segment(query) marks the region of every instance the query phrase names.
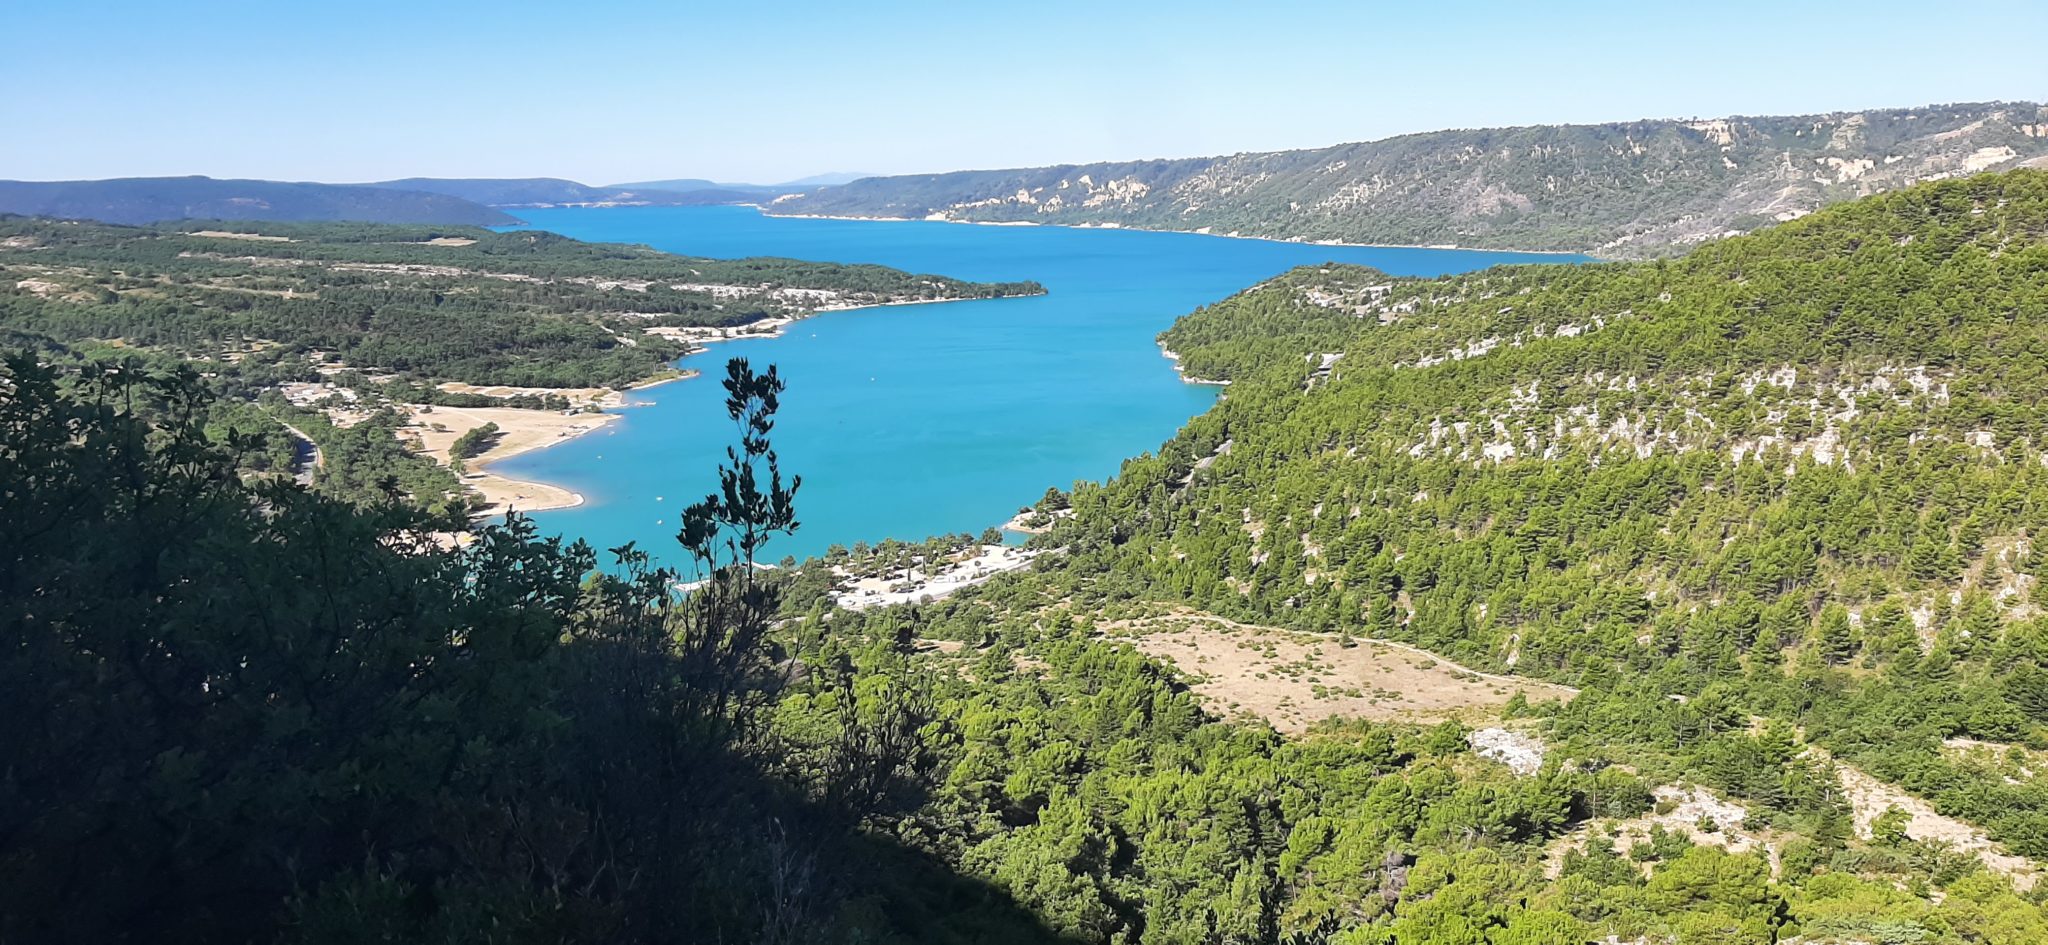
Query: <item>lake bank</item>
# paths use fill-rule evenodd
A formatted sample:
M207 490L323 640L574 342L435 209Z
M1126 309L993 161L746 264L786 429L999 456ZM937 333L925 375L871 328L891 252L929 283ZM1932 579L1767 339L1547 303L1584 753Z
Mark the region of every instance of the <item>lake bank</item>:
M1466 247L1455 244L1403 244L1369 243L1246 235L1239 232L1217 233L1210 227L1191 229L1175 229L1111 223L1044 223L1036 221L991 221L955 219L929 216L922 218L843 215L774 213L766 205L748 203L731 205L755 210L765 217L798 220L804 219L867 222L920 222L1002 227L1040 227L1085 230L1116 230L1132 232L1172 233L1303 246L1369 249L1455 251L1560 257L1555 261L1568 262L1599 258L1586 253L1570 251Z
M719 371L726 357L747 357L757 369L773 362L788 383L773 436L784 472L804 477L796 506L802 529L770 543L768 557L817 555L836 545L983 531L1057 488L1114 476L1125 459L1154 449L1214 402L1225 388L1184 382L1158 348L1155 336L1181 315L1296 266L1338 262L1369 264L1395 275L1428 277L1506 263L1556 260L1510 253L1340 247L1138 230L1041 226L960 226L768 216L746 206L535 211L530 224L577 238L647 244L667 251L719 257L774 256L873 264L976 281L1038 281L1047 295L843 310L783 327L779 337L735 337L682 359L681 365ZM709 492L733 432L716 383L665 386L606 428L495 467L503 475L558 484L585 497L583 505L536 515L540 528L611 548L630 541L657 553L673 547L678 497Z
M476 516L483 519L513 511L532 513L575 508L587 501L583 493L545 480L507 477L488 468L495 463L534 451L559 446L609 425L623 415L613 412L652 404L634 400L628 395L701 376L698 370L678 369L629 386L608 397L588 401L606 412L574 414L574 420L559 412L524 408L414 408L412 415L423 442L422 453L447 466L447 447L460 435L487 422L498 422L501 432L497 443L465 464L469 471L459 476L464 486L488 504ZM830 313L900 306L983 301L964 298L907 299L866 305L829 305L795 316L774 316L730 327L653 327L645 331L688 342L694 347L684 357L704 354L710 344L748 339L763 340L780 338L788 327ZM431 425L452 416L472 415L488 410L492 417L471 416L473 424L434 432ZM514 393L563 395L567 391L518 388ZM460 393L486 393L489 389L443 384L443 389L461 388Z

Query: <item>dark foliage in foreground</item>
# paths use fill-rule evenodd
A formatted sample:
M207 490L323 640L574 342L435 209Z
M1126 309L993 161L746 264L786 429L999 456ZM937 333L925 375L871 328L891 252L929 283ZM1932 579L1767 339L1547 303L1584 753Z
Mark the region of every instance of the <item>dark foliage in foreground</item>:
M725 472L731 490L691 511L688 551L707 582L686 599L671 590L682 576L625 547L615 572L594 574L591 549L541 538L516 518L451 551L434 534L452 525L404 504L347 505L281 482L242 479L241 440L207 438L193 378L105 372L69 379L15 356L0 379L0 714L0 942L809 941L881 875L917 875L927 861L856 832L915 796L892 787L920 759L919 719L867 699L869 717L893 719L897 737L882 737L850 714L822 714L806 742L771 732L759 710L796 692L825 698L844 681L828 668L811 673L767 637L779 590L722 547L753 548L765 534L794 527L790 497L766 445L779 379L733 365L733 418L751 432ZM801 753L816 765L801 773L767 771L767 760ZM960 885L937 874L923 882L937 897Z

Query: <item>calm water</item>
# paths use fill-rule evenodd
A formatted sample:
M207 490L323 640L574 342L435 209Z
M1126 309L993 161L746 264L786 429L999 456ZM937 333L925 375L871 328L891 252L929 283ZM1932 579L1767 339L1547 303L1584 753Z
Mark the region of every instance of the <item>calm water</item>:
M717 379L730 356L777 364L789 384L774 439L786 471L801 474L798 533L770 544L767 557L816 555L833 544L979 530L1000 523L1051 487L1111 477L1125 458L1154 449L1215 399L1219 389L1182 383L1153 340L1179 315L1297 265L1333 261L1369 264L1399 275L1434 275L1520 261L1558 261L1560 257L1489 252L1313 246L1170 233L773 218L739 207L521 210L532 226L585 240L644 243L666 251L716 257L764 255L879 264L979 281L1036 279L1051 291L1042 297L877 308L830 313L793 325L782 338L718 343L682 362L706 376L650 389L607 430L494 466L503 474L557 483L583 493L585 506L535 515L542 530L586 538L600 550L630 541L672 559L680 509L710 490L732 432Z

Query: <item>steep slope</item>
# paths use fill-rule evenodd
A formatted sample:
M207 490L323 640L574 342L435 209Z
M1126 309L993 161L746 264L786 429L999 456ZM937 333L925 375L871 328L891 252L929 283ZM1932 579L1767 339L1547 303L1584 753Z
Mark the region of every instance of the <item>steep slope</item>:
M2026 772L1991 776L1945 749L1945 738L2034 745L2048 735L2048 631L2034 598L2048 494L2048 171L2017 171L1930 184L1833 208L1768 231L1703 247L1679 261L1585 266L1522 266L1433 281L1397 280L1349 266L1299 270L1187 317L1162 337L1192 375L1233 380L1229 396L1155 456L1131 461L1113 484L1075 493L1076 515L1043 539L1071 545L1073 569L1117 571L1161 596L1248 621L1407 640L1470 666L1543 676L1608 693L1576 701L1561 726L1638 738L1685 730L1665 696L1711 701L1725 726L1755 714L1795 720L1836 753L1977 823L2028 856L2048 854L2048 787Z
M1412 540L1436 555L1456 545L1515 568L1540 544L1562 577L1668 601L1716 601L1738 592L1768 600L1804 588L1857 603L1948 587L1991 537L2028 533L2038 512L1988 498L2042 487L2048 410L2042 390L2048 324L2048 172L2025 171L1930 185L1852 204L1665 263L1507 267L1445 280L1395 280L1355 267L1304 268L1186 317L1161 337L1193 376L1235 380L1227 401L1091 502L1133 503L1128 527L1157 524L1162 543L1130 546L1157 560L1219 542L1172 571L1216 569L1215 600L1251 601L1263 615L1342 622L1360 613L1339 605ZM1443 616L1440 641L1495 665L1513 653L1565 673L1597 640L1547 640L1534 622L1601 604L1593 597ZM1816 518L1772 519L1794 497L1840 504ZM1181 489L1154 496L1148 480L1179 481L1226 440L1234 443ZM1765 549L1794 525L1810 553L1779 560ZM1411 586L1432 567L1416 546L1398 568ZM1556 519L1586 502L1603 510L1573 527ZM1322 556L1344 561L1307 581L1300 566ZM1472 606L1507 584L1469 585ZM1633 653L1634 636L1611 641L1611 655ZM1900 479L1927 478L1923 488L1893 492ZM1442 577L1478 582L1459 567ZM1262 521L1263 539L1240 526Z
M1808 213L1823 205L1928 180L2039 161L2048 155L2048 112L2031 103L1987 103L1802 116L1679 120L1444 131L1317 149L1210 157L874 178L772 201L773 213L1136 226L1292 239L1598 252L1616 256L1652 255Z
M517 521L458 553L426 540L441 523L386 500L362 510L244 477L246 438L217 435L194 376L85 366L65 378L20 356L0 364L0 557L1 743L19 747L1 779L0 939L46 942L470 941L480 927L505 940L625 943L700 940L823 942L1643 943L2022 945L2048 941L2048 910L2018 891L2048 847L2048 622L2033 615L2034 531L2047 512L2048 172L2016 172L1919 186L1656 263L1512 268L1440 280L1400 280L1349 266L1301 269L1188 317L1164 337L1194 372L1234 382L1218 408L1108 485L1050 495L1040 564L935 601L846 611L827 592L857 571L930 569L961 552L954 539L838 550L825 561L761 571L735 560L683 599L629 547L616 570ZM760 456L780 484L770 436L781 382L733 364L731 483ZM479 257L636 255L513 234L467 245ZM741 528L788 526L789 496L774 485L762 502L726 493ZM148 266L245 264L154 242ZM27 255L71 226L41 222L0 247ZM1446 698L1493 717L1415 725ZM356 226L364 256L422 252ZM311 248L215 232L278 260ZM83 295L46 270L18 290ZM1234 700L1287 726L1223 718Z
M519 222L514 217L459 197L416 190L374 188L318 183L215 179L197 176L50 182L0 181L0 213L132 224L184 219L287 221L345 221L455 225L505 225Z

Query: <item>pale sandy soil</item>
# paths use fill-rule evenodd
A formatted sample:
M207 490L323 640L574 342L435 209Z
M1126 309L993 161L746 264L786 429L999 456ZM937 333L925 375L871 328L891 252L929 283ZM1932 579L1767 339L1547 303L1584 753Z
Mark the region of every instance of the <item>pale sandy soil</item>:
M532 450L546 447L601 428L619 419L615 414L572 413L495 407L485 408L441 407L425 408L416 405L406 408L412 422L404 432L418 437L422 453L447 464L447 448L468 430L495 422L501 430L496 443L481 455L467 461L463 483L489 503L483 514L494 515L512 509L529 512L577 506L584 500L580 494L554 485L516 480L488 472L489 463ZM445 429L433 429L435 423Z
M582 388L545 388L500 386L480 386L457 382L442 382L437 388L450 393L473 394L497 398L505 398L521 396L561 396L577 407L593 405L604 408L624 406L626 402L623 393L612 389L600 387Z
M478 241L473 239L456 237L439 237L424 241L425 245L449 247L461 247L473 245Z
M1204 613L1183 610L1174 614L1104 625L1105 632L1127 637L1142 652L1171 662L1194 680L1193 688L1219 711L1247 713L1265 719L1281 732L1297 733L1326 718L1357 718L1424 722L1495 714L1519 691L1532 702L1570 699L1577 690L1533 680L1475 672L1403 643L1362 639L1345 648L1336 637L1241 624Z
M1869 842L1874 822L1894 806L1909 815L1905 830L1909 839L1936 843L1975 856L1991 871L2009 879L2022 893L2037 886L2043 875L2040 865L2026 858L2013 855L1975 826L1937 812L1929 803L1837 759L1818 745L1806 744L1801 756L1833 766L1842 788L1842 798L1850 808L1855 835ZM1675 800L1681 805L1669 814L1651 814L1625 821L1606 821L1576 830L1552 842L1546 852L1546 873L1554 878L1562 867L1561 856L1568 849L1583 849L1590 829L1601 829L1616 838L1615 847L1624 854L1633 843L1645 840L1650 824L1687 833L1695 843L1714 843L1737 853L1761 848L1769 858L1774 876L1780 874L1780 849L1784 838L1771 831L1748 831L1739 824L1747 812L1739 805L1720 799L1704 788L1665 786L1654 789L1658 800ZM1707 832L1699 827L1702 814L1719 825L1717 830ZM1966 742L1950 748L1978 749L1987 743Z
M1021 534L1036 535L1048 532L1059 520L1072 517L1074 513L1071 509L1061 509L1050 513L1046 522L1035 526L1026 523L1037 514L1034 510L1024 508L1001 526L1005 530Z
M781 317L771 317L743 325L730 327L673 327L659 326L643 328L644 333L696 345L743 338L768 338L779 337L786 326L796 319Z
M976 553L950 562L846 581L833 591L832 598L839 606L852 610L939 599L965 588L980 584L999 574L1022 569L1043 552L998 545L980 546Z
M1587 823L1550 842L1544 856L1546 878L1555 879L1561 874L1566 851L1582 851L1595 832L1611 838L1615 851L1625 856L1637 844L1647 844L1652 826L1689 837L1696 845L1717 845L1735 854L1762 850L1769 860L1773 876L1780 874L1780 849L1783 838L1771 832L1752 831L1742 826L1749 813L1744 806L1723 799L1706 788L1665 785L1655 788L1652 795L1663 804L1674 805L1668 813L1651 812L1624 820L1607 819ZM1647 875L1653 866L1647 861L1640 866Z
M502 386L481 386L449 381L438 386L445 391L499 397L526 395L563 397L580 409L574 413L506 407L424 407L416 405L406 408L413 423L402 432L416 438L421 452L446 465L446 450L462 433L491 421L501 428L495 444L481 455L468 460L462 482L488 503L483 516L497 515L512 509L527 512L573 507L585 501L579 493L552 484L512 479L489 472L489 463L532 450L552 446L603 427L619 419L618 414L582 412L581 407L615 408L634 405L626 393L698 376L696 371L682 371L633 386L625 393L608 388L537 388Z
M1851 808L1857 835L1865 839L1870 838L1872 825L1887 809L1896 806L1910 816L1905 833L1912 839L1945 843L1958 850L1974 854L1992 871L2009 877L2016 888L2025 891L2033 888L2041 880L2041 868L2030 860L2013 855L1972 825L1939 813L1928 803L1847 764L1836 761L1845 796Z

